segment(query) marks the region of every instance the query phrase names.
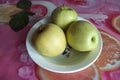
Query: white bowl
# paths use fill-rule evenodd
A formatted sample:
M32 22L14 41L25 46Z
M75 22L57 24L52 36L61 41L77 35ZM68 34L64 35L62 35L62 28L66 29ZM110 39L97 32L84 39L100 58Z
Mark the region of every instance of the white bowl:
M50 22L50 18L46 17L48 18L45 18L37 22L31 29L28 33L26 40L26 45L28 52L28 53L34 62L40 66L41 67L45 69L53 72L62 73L70 73L80 71L84 69L85 69L91 65L97 60L100 55L102 48L102 39L99 31L98 30L99 36L99 43L96 49L90 52L82 53L84 52L78 52L72 49L70 50L70 54L71 53L69 57L67 57L61 53L62 54L56 57L46 57L39 54L34 47L31 40L32 36L41 24L47 23ZM80 17L78 17L78 20L83 20L88 21Z

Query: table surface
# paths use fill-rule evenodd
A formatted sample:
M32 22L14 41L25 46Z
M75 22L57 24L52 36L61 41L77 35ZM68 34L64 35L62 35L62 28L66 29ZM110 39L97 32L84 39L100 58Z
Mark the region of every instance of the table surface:
M36 15L35 16L31 18L31 23L29 23L27 27L18 32L14 32L9 26L7 23L0 23L0 80L49 80L120 80L120 32L117 31L112 25L112 21L116 16L120 15L120 0L33 0L32 11L36 13ZM27 52L25 42L27 34L33 24L35 23L36 19L41 19L47 16L50 16L51 12L57 7L63 5L63 4L69 6L73 8L77 11L78 15L90 21L94 24L96 25L102 36L103 44L103 48L100 56L95 63L94 62L91 66L84 70L78 72L67 74L54 73L43 69L36 65L29 56ZM0 0L0 4L14 4L19 0Z

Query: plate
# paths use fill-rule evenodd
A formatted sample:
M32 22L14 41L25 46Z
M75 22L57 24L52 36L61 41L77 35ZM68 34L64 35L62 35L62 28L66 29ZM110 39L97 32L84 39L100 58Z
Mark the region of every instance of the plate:
M50 58L52 57L47 57L40 55L34 47L34 45L32 43L32 38L33 34L34 34L41 24L50 23L50 17L47 17L39 21L32 27L28 33L26 40L26 45L28 53L34 62L40 66L41 67L45 69L53 72L62 73L71 73L83 70L84 69L85 69L91 65L97 60L100 55L102 48L102 38L100 33L95 26L94 26L98 32L99 36L99 43L97 47L93 51L87 52L80 52L76 51L71 48L70 51L70 55L71 56L67 57L61 53L61 55L54 57ZM86 21L90 22L89 21L80 17L78 17L78 20L82 20ZM92 22L91 24L93 25Z

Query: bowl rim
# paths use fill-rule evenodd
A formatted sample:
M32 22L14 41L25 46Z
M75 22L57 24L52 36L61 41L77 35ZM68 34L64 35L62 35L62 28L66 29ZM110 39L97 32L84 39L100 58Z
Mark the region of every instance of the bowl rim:
M85 69L92 65L98 58L100 56L102 49L103 44L101 35L97 28L95 27L96 26L89 21L81 17L78 17L78 20L82 20L90 22L93 26L94 25L94 26L96 29L99 35L99 37L100 41L99 39L100 48L98 52L99 52L97 56L87 65L81 68L74 69L70 70L69 69L65 70L58 70L52 69L49 67L47 67L47 65L52 66L54 66L47 62L46 61L42 55L38 54L36 54L37 52L33 47L31 43L30 45L32 35L38 27L38 25L46 23L49 21L50 17L46 17L42 19L35 23L31 29L29 31L26 38L26 46L28 53L31 58L36 64L42 68L47 70L50 71L58 73L71 73L80 71ZM42 62L40 63L38 63L39 60L40 59ZM39 57L39 59L36 57L40 56ZM64 65L63 67L65 67Z

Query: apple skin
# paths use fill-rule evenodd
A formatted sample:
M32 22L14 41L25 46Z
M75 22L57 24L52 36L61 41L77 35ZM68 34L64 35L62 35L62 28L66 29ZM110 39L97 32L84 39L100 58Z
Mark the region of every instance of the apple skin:
M76 20L77 20L78 15L76 11L70 7L64 5L59 7L58 7L53 11L51 16L53 23L58 25L59 26L65 31L70 23Z
M86 21L79 20L74 22L69 26L69 27L66 33L68 44L74 49L78 51L91 51L97 47L99 40L99 35L97 29L90 23Z
M36 39L34 39L35 48L36 48L38 52L44 56L50 57L54 57L59 55L60 54L65 50L66 46L66 39L65 35L63 31L60 27L56 25L51 23L46 23L48 24L44 24L40 26L40 30L38 30L38 33L36 37L35 35Z

